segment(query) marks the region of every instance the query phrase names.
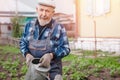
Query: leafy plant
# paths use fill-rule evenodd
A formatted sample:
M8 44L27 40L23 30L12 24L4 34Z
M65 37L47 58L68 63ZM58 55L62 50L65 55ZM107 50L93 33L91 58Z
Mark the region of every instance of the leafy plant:
M5 79L6 78L6 74L3 72L0 73L0 78Z
M105 76L101 75L102 74L104 70L108 71L108 72L111 78L112 77L117 77L115 76L120 75L120 59L119 55L118 57L109 56L93 58L84 57L78 56L71 54L69 55L65 57L64 57L62 61L65 62L69 62L69 64L64 66L63 64L63 80L88 80L88 77L92 75L93 76L97 78L100 78L106 80L112 80L114 79L109 79ZM15 48L11 46L0 46L0 65L1 63L0 67L2 70L2 72L0 74L0 80L5 80L9 77L12 80L24 80L24 76L27 70L27 66L26 66L24 61L23 63L23 58L17 53L19 53L19 49L17 48ZM89 55L89 52L88 53Z
M71 80L87 80L86 78L91 75L98 77L102 77L100 76L99 76L101 71L103 70L107 70L109 71L109 75L111 75L111 77L117 75L115 74L119 74L120 70L119 65L120 67L120 63L118 61L120 57L107 57L91 58L87 58L81 57L83 58L77 57L75 58L73 59L75 60L71 60L71 64L68 66L63 67L64 74L63 77L64 75L64 80L67 80L65 79L70 80L68 79L67 78L69 75L70 79ZM66 57L65 59L67 59ZM106 78L105 76L104 78ZM70 56L71 58L71 55Z
M22 29L20 28L21 26L21 21L25 18L16 16L12 18L11 19L12 25L13 27L12 36L16 38L17 38L21 37L22 33Z

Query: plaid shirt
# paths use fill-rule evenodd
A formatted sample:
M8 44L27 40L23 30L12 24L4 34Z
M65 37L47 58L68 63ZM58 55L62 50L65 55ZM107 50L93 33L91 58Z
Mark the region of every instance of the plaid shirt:
M28 51L30 53L28 46L29 46L29 39L32 37L37 40L42 40L47 38L50 31L52 30L52 23L54 23L54 20L51 20L51 21L46 27L45 31L41 32L41 34L38 33L40 33L39 31L39 27L41 27L38 22L38 20L34 21L36 20L31 20L33 21L29 21L25 26L25 28L22 36L20 42L20 49L24 56L25 56ZM51 53L53 53L55 57L57 57L61 58L68 55L70 52L70 50L68 40L66 33L66 31L64 27L60 24L56 23L56 25L54 26L53 27L55 27L54 30L52 33L50 37L50 43L52 46ZM34 36L31 36L31 32L33 35ZM33 27L34 25L34 29Z

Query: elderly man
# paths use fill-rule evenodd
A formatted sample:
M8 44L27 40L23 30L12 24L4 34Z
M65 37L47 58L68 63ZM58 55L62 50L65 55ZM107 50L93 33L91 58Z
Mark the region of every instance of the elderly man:
M30 65L31 60L33 60L35 58L40 58L40 65L38 66L49 67L50 65L49 76L50 80L62 80L62 66L61 59L66 56L70 53L70 50L68 40L64 26L58 23L54 20L52 18L53 14L54 16L55 8L55 4L53 0L39 0L38 4L36 8L36 10L38 15L37 19L32 20L28 22L25 26L24 33L23 31L23 36L21 37L20 44L20 49L23 55L25 56L27 65L30 66L29 63Z

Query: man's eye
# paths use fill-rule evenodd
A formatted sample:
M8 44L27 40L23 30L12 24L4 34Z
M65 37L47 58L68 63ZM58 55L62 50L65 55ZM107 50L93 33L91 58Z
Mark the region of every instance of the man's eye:
M51 12L48 10L46 10L46 12Z
M38 10L41 11L43 11L43 9Z

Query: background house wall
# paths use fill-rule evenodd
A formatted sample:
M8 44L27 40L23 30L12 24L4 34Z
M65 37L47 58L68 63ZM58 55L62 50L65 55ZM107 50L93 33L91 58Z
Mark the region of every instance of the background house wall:
M93 18L96 22L96 37L109 38L120 38L120 0L110 0L110 11L108 13L98 16L94 16L94 17L87 15L86 11L87 3L86 1L88 0L80 0L80 24L79 28L80 34L79 33L80 37L94 37L94 27Z
M70 45L74 45L72 46L76 49L91 50L99 50L113 52L120 53L120 0L75 0L79 2L76 7L79 7L77 11L75 12L80 13L75 17L79 17L75 19L79 21L77 24L79 36L78 35L77 41L70 42ZM88 14L86 10L88 9L86 8L91 8L86 6L88 6L88 2L86 1L110 1L110 4L108 12L105 14L97 15L92 13L93 15ZM96 7L94 4L93 6L93 10L94 12Z

